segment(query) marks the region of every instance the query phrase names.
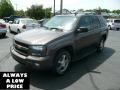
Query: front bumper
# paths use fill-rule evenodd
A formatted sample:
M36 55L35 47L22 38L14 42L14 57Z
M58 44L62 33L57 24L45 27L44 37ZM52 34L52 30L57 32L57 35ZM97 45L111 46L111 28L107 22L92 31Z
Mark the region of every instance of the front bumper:
M13 47L10 48L12 49L10 49L12 57L18 62L28 67L32 67L33 68L42 70L46 69L50 69L52 66L52 61L53 59L48 56L44 57L40 57L30 56L25 56L20 54L13 49Z

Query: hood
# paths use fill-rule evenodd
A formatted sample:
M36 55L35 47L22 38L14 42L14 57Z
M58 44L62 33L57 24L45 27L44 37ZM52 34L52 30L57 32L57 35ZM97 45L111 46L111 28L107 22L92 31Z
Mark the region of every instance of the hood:
M47 30L43 28L39 29L36 29L29 31L24 32L20 34L16 35L14 39L21 42L28 44L34 45L38 45L39 44L44 45L52 40L53 40L65 34L67 32L59 31L53 31Z

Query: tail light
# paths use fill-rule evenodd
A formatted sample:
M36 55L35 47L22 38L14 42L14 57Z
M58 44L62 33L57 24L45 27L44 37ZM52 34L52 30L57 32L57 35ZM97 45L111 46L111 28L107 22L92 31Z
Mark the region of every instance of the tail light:
M6 28L6 25L1 23L0 24L1 29L2 28Z
M21 28L26 29L26 25L22 25L24 26Z

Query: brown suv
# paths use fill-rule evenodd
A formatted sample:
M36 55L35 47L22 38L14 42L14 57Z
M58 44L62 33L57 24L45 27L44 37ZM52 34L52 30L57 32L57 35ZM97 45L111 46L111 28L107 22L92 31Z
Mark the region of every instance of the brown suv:
M20 63L28 66L29 67L33 66L31 67L42 69L50 69L55 73L59 75L63 75L67 69L70 63L70 62L79 60L84 57L90 54L95 51L100 52L104 49L104 44L108 35L108 31L106 22L102 16L94 15L75 15L77 16L71 15L57 15L59 16L55 16L48 21L42 28L34 30L24 32L15 36L14 40L13 45L11 48L11 53L14 59Z

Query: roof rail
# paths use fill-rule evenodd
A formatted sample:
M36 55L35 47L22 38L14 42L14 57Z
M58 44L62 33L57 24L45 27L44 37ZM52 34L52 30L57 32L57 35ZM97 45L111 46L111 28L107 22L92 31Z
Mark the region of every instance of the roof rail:
M74 13L75 16L82 15L98 15L94 12L95 13L91 12L85 12L81 13Z

